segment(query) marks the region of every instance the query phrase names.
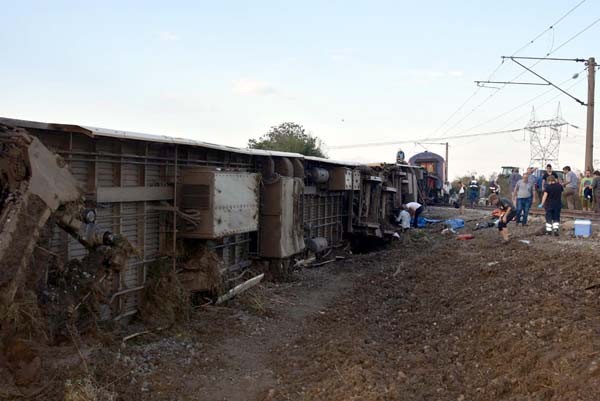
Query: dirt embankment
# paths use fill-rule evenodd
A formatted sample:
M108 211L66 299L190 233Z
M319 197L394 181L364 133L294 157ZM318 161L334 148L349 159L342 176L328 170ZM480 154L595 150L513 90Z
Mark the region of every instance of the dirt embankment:
M359 281L353 291L330 308L331 313L317 317L311 322L312 330L278 353L290 357L272 360L278 368L280 386L276 400L596 400L600 398L600 297L600 266L589 241L536 237L532 227L513 229L516 238L529 239L530 245L515 241L507 246L499 245L496 230L479 231L475 240L464 242L433 237L426 248L412 250L398 249L384 253L383 260L361 261L369 279Z
M203 307L192 312L190 320L163 331L140 336L120 346L121 336L149 328L135 324L128 326L128 333L80 344L80 353L72 347L52 348L43 353L44 375L54 377L52 386L44 391L44 400L60 400L74 386L81 392L89 391L101 400L337 400L600 400L600 266L594 252L598 239L578 240L567 236L568 223L560 238L537 236L538 224L534 219L530 228L511 227L515 239L509 245L501 245L496 229L476 231L472 241L457 241L452 234L442 235L436 226L407 236L389 249L370 254L356 255L344 261L298 272L295 282L263 284L222 307ZM468 213L469 227L481 216L476 213Z

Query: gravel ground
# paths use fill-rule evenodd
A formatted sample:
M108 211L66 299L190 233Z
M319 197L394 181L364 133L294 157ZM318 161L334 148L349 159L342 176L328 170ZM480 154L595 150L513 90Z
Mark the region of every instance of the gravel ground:
M88 346L89 369L106 392L121 400L260 400L600 400L600 265L597 256L598 238L576 239L571 237L572 223L564 224L560 238L539 236L541 220L534 217L529 227L511 227L513 238L510 244L502 245L496 229L474 231L475 239L459 242L453 234L440 234L442 226L432 226L406 235L386 250L349 257L341 262L299 272L292 283L266 283L223 307L210 307L197 309L189 322L166 331L137 338L124 347L113 344ZM467 211L465 233L470 233L476 222L485 218L483 212ZM456 210L431 209L428 217L455 217ZM58 399L62 391L61 378L44 399ZM72 376L84 373L80 366L67 371Z

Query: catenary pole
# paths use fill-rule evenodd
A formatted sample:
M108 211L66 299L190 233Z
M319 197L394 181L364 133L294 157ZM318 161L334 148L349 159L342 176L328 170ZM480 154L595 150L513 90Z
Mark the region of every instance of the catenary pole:
M593 171L593 146L594 124L594 108L595 86L595 71L596 65L594 57L590 57L587 62L588 68L588 89L587 112L586 138L585 155L585 168Z
M444 185L446 181L449 181L448 170L448 166L449 148L449 144L447 141L445 144L445 161L444 176L445 174L444 181Z

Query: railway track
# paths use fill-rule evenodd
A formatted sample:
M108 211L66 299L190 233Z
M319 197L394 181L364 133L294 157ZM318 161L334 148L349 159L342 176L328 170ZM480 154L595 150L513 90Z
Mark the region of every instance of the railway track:
M595 222L600 222L600 215L593 212L585 212L581 210L576 210L562 209L561 213L561 217L564 217L578 219L586 219L591 220ZM541 216L545 215L545 209L538 209L536 205L529 210L530 215ZM479 210L486 210L493 211L495 208L491 206L479 206L474 209ZM429 205L435 207L443 207L450 208L446 206L441 206Z

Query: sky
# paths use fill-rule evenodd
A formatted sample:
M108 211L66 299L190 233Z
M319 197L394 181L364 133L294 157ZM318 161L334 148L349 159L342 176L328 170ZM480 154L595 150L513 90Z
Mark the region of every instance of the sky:
M362 162L393 161L399 147L409 156L425 149L443 154L442 145L417 145L418 140L525 127L534 106L537 119L553 119L560 102L563 119L576 126L563 131L559 162L579 169L583 165L586 116L585 108L555 89L544 86L495 85L503 89L477 88L473 80L486 80L494 70L493 80L504 81L513 79L524 70L509 59L501 64L501 56L511 55L529 43L517 56L576 58L600 57L600 22L561 47L557 48L600 17L600 1L586 0L562 21L556 21L583 0L361 1L107 1L103 2L0 0L2 19L0 26L0 116L38 121L77 124L189 138L240 147L267 132L270 127L288 121L297 122L323 141L329 158ZM505 165L527 167L530 155L529 136L523 132L450 140L449 171L450 178L468 173L491 174ZM586 102L587 86L583 63L569 61L542 61L532 69L559 84L574 96ZM406 142L394 145L337 149L341 146L393 141ZM518 81L541 82L527 72ZM593 156L600 160L600 142Z

